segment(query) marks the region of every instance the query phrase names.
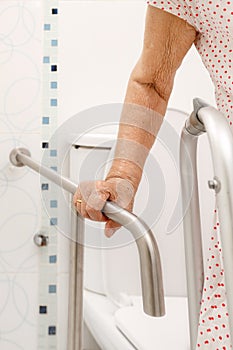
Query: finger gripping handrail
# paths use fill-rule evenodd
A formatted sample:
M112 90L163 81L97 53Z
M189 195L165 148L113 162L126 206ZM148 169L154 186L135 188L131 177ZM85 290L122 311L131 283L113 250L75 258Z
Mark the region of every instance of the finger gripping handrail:
M141 277L143 304L143 308L145 313L151 316L159 317L165 315L165 310L163 284L160 256L156 241L150 229L143 221L133 214L123 209L113 202L107 201L104 206L102 211L106 216L115 221L129 230L133 236L136 242L140 259ZM40 164L32 159L28 150L24 148L16 148L11 151L10 156L10 160L13 165L20 167L25 165L47 178L72 194L76 193L77 185L69 179L58 174L54 171Z

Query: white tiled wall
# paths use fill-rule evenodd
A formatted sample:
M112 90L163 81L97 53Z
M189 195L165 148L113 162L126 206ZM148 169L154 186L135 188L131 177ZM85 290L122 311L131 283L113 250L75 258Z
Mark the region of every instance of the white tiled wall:
M0 210L0 310L0 348L5 350L24 349L37 349L37 327L38 303L37 299L38 271L38 249L33 243L32 238L39 228L40 220L39 210L40 206L39 180L37 176L25 168L16 168L10 165L8 159L10 150L17 146L23 146L29 148L35 157L40 158L40 116L41 94L41 44L42 40L41 33L41 10L40 1L0 1L0 62L1 70L0 93Z

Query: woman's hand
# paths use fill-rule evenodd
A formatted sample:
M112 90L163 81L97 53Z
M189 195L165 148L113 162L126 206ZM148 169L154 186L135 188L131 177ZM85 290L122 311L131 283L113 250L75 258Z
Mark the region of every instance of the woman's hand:
M73 203L76 208L77 212L85 218L96 221L106 222L105 229L105 235L110 238L120 226L120 225L105 216L102 212L105 202L108 200L112 201L116 203L121 207L129 211L132 211L135 193L134 187L130 181L125 179L113 177L104 181L89 181L80 183L73 198Z

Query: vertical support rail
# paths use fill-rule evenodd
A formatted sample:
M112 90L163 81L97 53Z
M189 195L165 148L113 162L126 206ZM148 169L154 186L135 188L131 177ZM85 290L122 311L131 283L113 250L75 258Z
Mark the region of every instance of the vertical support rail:
M196 347L196 343L199 319L200 306L204 280L204 270L203 263L202 242L200 216L199 200L196 162L197 140L197 136L190 135L184 128L181 137L180 158L181 170L180 168L181 175L183 208L188 210L184 214L183 224L184 230L185 262L186 260L187 290L188 297L189 319L190 337L191 349L194 350Z
M185 126L182 132L180 152L181 185L182 189L183 207L184 211L188 207L187 211L184 215L184 235L186 255L186 270L188 291L189 307L189 317L191 337L191 349L194 350L196 346L197 331L200 307L200 288L203 282L202 270L203 271L201 240L200 218L198 192L196 166L196 154L197 139L203 132L207 132L213 162L215 190L220 222L220 231L223 251L224 267L225 273L226 295L229 312L229 318L231 339L233 340L233 165L233 136L226 119L219 111L212 107L208 106L199 99L194 99L194 111L186 122ZM193 170L189 169L185 151L188 151L193 166Z
M69 245L70 250L69 255L69 292L68 299L69 297L68 306L68 324L67 345L67 349L70 350L75 350L75 343L76 321L76 291L77 287L76 283L77 267L75 262L77 261L77 234L76 229L72 229L71 235L71 239ZM72 222L71 224L73 228L76 228L77 224L77 222L76 224L77 218L72 215Z
M74 350L78 349L82 349L83 325L83 277L84 269L83 271L84 263L83 265L84 255L84 222L78 214L75 224L76 224L74 228L76 232L77 241L76 244L77 249L76 270L77 270L76 275L76 304L75 308L76 313L75 318L76 323L75 328L75 343Z
M84 222L79 215L72 213L72 223L71 221L72 234L70 242L70 252L69 275L69 302L68 327L67 350L82 350L83 322L83 282L84 250Z
M205 126L209 141L212 155L214 170L214 179L216 183L215 193L216 192L217 205L219 212L220 230L222 246L224 270L226 290L226 295L229 314L229 318L231 341L233 341L233 135L226 119L222 114L212 107L207 107L199 110L198 112L198 116L200 120Z
M133 214L123 209L114 203L107 201L102 211L106 216L124 226L128 229L136 241L140 260L140 267L142 287L143 307L145 313L151 316L158 317L165 315L165 309L163 283L161 266L159 250L154 236L150 229L143 221ZM82 297L83 289L83 221L78 215L78 220L75 224L76 229L73 233L75 240L71 245L71 273L70 275L72 290L70 290L70 303L71 313L69 317L69 322L70 330L68 343L70 347L69 350L81 350L82 336L82 307L83 299ZM10 156L10 160L13 165L20 167L26 165L35 171L52 181L72 194L76 192L77 185L69 179L58 174L54 171L41 165L32 159L28 150L23 148L18 148L11 151Z

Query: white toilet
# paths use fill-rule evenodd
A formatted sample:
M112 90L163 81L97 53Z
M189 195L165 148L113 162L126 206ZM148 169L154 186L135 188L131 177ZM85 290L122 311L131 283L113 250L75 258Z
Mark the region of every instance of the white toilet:
M145 315L142 310L139 261L136 245L131 235L126 229L122 228L109 240L103 235L103 224L86 221L85 242L84 316L85 322L100 349L109 350L145 350L162 349L189 350L189 331L185 276L185 269L182 224L179 196L179 166L178 162L179 146L179 136L187 115L181 111L169 109L166 118L167 123L163 124L150 156L146 164L143 178L136 198L134 212L150 226L155 235L159 247L162 263L164 286L166 298L166 315L161 318L155 318ZM70 177L78 180L78 182L103 178L113 153L114 142L117 130L115 126L110 125L106 127L97 127L91 131L78 137L70 152Z

